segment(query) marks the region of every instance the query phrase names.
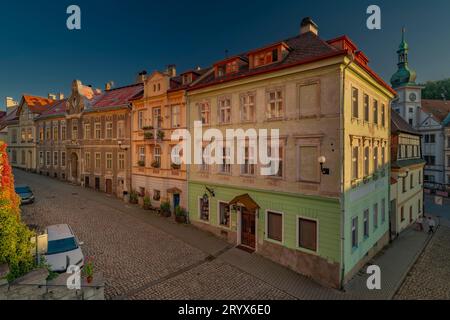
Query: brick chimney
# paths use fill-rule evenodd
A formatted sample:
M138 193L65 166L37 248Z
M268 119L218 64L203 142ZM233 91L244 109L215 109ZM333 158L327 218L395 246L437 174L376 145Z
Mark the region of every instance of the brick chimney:
M5 101L6 107L7 109L16 107L18 104L17 100L16 102L12 97L6 97Z
M49 93L48 95L48 99L55 100L57 100L57 96L55 94Z
M176 77L177 74L176 69L176 65L172 64L170 65L168 65L167 68L166 72L169 76L169 77L173 78L171 77Z
M136 79L136 83L142 83L146 80L147 76L147 72L148 71L145 70L141 71L138 75Z
M64 100L65 97L63 93L59 93L58 96L58 100L61 100L59 101Z
M302 20L301 25L300 33L301 35L311 32L316 35L318 35L319 31L318 25L309 17L307 17Z
M106 83L105 87L105 91L109 91L114 87L114 83L115 82L111 81L107 83Z

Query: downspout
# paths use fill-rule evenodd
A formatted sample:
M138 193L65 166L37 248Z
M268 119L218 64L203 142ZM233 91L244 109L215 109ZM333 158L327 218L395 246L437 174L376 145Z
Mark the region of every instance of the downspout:
M345 212L345 138L345 127L344 129L345 121L344 117L345 107L345 82L346 78L345 73L347 69L354 61L354 55L352 52L350 60L345 66L342 70L342 74L341 81L342 81L340 101L340 133L341 149L340 147L341 155L341 197L341 226L340 230L341 236L341 265L340 286L341 291L343 288L345 273Z
M188 160L186 164L186 210L188 214L187 215L187 222L190 223L190 219L189 196L189 191L190 169L190 163L192 160L192 135L187 135L190 139L191 149L189 153L191 153L191 159ZM190 128L190 112L188 94L188 90L186 90L185 93L185 105L186 123L186 127L189 132ZM186 153L188 152L184 151L186 155Z

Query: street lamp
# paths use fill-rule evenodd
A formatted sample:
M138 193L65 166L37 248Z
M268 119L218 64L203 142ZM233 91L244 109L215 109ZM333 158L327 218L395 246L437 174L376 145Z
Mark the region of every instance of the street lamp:
M326 157L324 156L322 156L318 158L318 161L320 165L321 173L324 175L330 175L330 169L328 168L324 168L324 164L326 163Z
M123 141L118 141L119 148L122 150L127 151L128 149L128 147L127 146L123 146Z

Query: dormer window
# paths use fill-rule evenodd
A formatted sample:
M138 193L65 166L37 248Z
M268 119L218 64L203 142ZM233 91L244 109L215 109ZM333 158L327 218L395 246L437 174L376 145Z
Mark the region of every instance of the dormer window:
M256 51L249 53L250 68L255 68L267 65L281 61L288 53L288 47L285 43L281 43L276 45Z
M244 58L238 57L234 57L236 58L230 58L215 65L215 69L216 77L219 77L239 72L240 68L240 66L245 64L248 62L243 59Z
M183 75L182 80L183 85L186 85L191 83L192 81L192 73L188 73Z

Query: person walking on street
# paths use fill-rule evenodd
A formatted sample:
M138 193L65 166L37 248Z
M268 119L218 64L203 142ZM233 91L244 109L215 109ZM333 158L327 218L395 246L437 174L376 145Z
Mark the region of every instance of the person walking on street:
M424 222L423 217L424 216L420 215L417 220L417 223L418 231L423 232L424 230L423 224Z
M429 229L428 234L434 234L435 230L436 224L435 220L430 216L429 218L428 216L428 223Z

